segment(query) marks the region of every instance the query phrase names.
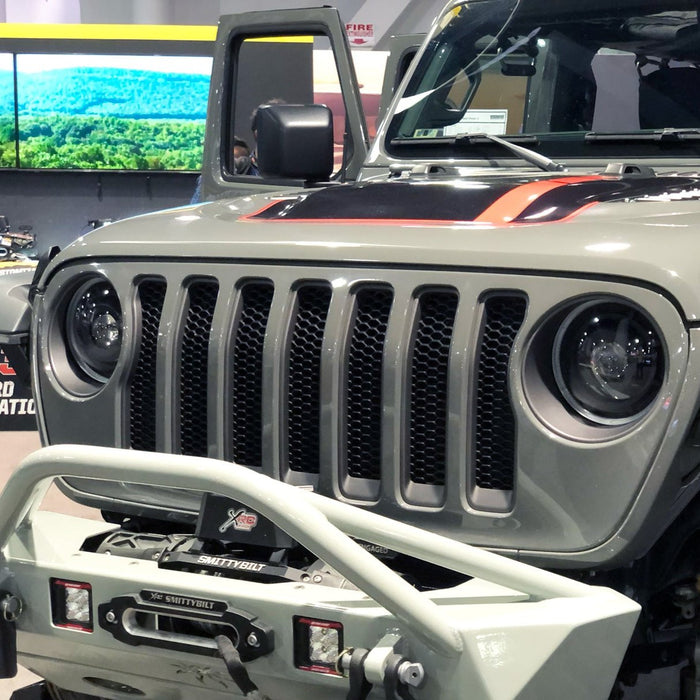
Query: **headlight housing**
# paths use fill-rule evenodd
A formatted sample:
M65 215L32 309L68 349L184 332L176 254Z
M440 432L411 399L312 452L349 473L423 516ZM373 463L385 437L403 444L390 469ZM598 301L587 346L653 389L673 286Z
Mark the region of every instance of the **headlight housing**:
M92 278L79 286L70 298L66 307L64 332L68 359L76 371L90 381L105 384L113 373L122 347L123 329L122 310L115 288L104 278Z
M603 425L623 425L639 418L649 407L658 394L664 380L666 361L664 348L660 334L650 319L638 308L622 301L593 300L576 307L564 319L555 337L552 352L552 366L557 387L567 404L578 414L595 423Z

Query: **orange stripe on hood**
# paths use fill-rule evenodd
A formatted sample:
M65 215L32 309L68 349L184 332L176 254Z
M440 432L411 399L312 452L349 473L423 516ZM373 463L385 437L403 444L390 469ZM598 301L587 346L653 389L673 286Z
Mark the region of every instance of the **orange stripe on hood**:
M515 219L530 205L545 193L563 186L603 179L599 176L583 176L579 177L560 177L541 180L521 185L504 194L473 220L478 223L489 223L497 225L509 224Z

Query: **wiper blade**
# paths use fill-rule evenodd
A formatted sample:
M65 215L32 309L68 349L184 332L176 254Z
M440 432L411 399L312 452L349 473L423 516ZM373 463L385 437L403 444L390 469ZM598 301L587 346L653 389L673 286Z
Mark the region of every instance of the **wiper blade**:
M560 172L565 170L565 166L547 157L532 150L516 144L492 134L484 133L469 133L454 137L454 143L457 145L467 144L471 145L485 140L499 144L515 155L545 171L552 172Z
M584 137L585 142L640 142L695 141L700 140L700 129L694 128L665 128L660 130L646 131L618 132L587 132Z

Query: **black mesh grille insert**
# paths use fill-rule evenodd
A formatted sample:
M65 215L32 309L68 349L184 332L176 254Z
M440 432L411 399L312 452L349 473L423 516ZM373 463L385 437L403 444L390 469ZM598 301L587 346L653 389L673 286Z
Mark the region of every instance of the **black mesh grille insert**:
M233 342L231 361L232 411L231 433L232 437L232 456L234 461L245 466L262 466L262 396L263 350L265 335L274 289L272 284L267 282L248 282L241 288L240 311Z
M129 403L129 444L132 449L151 451L156 451L156 370L158 331L165 297L166 285L163 280L145 280L139 284L137 294L137 303L140 309L140 340L137 359L130 386Z
M306 285L299 289L297 295L297 308L290 340L288 364L288 392L287 415L288 465L291 470L317 474L320 470L320 397L321 357L323 338L331 296L331 289L325 285Z
M207 386L209 346L213 316L218 293L218 284L211 281L199 281L191 284L188 289L188 304L184 321L178 366L180 391L179 398L180 450L182 454L197 456L207 456L208 450L207 410L208 396Z
M373 502L399 482L405 489L403 496L413 505L437 505L456 502L445 489L454 483L467 484L467 496L474 507L502 512L515 502L517 481L517 417L510 403L509 371L514 343L526 319L527 286L486 291L471 279L462 282L462 276L396 269L368 278L365 273L349 272L335 298L332 274L312 268L293 278L288 268L232 266L230 275L223 266L215 270L149 273L147 267L134 282L136 319L134 363L124 398L129 424L124 431L126 444L133 449L203 456L213 452L237 463L269 472L280 466L280 477L293 483L337 484L343 498ZM185 295L181 319L164 318L175 289ZM158 380L172 384L173 406L163 408ZM476 328L473 336L453 342L459 312L459 328ZM472 364L450 361L458 350L475 359ZM472 393L460 408L457 396L468 388ZM216 308L230 303L232 314L214 312ZM396 303L412 292L411 302ZM270 437L275 452L264 446ZM458 457L467 448L468 459ZM216 385L217 397L208 393Z
M449 354L459 296L453 290L426 292L420 295L411 360L409 430L410 480L416 483L440 486L444 485L447 437L447 406Z
M475 485L482 488L505 490L512 490L514 485L515 440L515 419L511 407L508 386L508 367L514 341L525 317L526 301L522 296L492 296L485 301L477 374L476 419L474 440L475 458Z
M346 398L347 410L346 447L347 473L352 477L378 480L380 476L382 437L382 374L384 345L394 293L390 288L375 288L361 289L355 296L355 316L351 332L347 362L347 393Z

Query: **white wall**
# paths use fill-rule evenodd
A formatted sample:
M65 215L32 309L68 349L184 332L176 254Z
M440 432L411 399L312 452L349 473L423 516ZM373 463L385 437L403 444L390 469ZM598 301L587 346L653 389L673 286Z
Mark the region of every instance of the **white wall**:
M153 24L215 24L221 14L226 14L267 9L288 9L294 7L314 7L324 4L317 0L59 0L0 0L0 22L92 23ZM375 48L386 48L386 42L391 35L420 33L428 30L436 14L444 4L444 0L343 0L335 2L345 23L374 24Z
M80 0L5 0L5 17L4 21L21 23L26 22L53 23L80 23Z

